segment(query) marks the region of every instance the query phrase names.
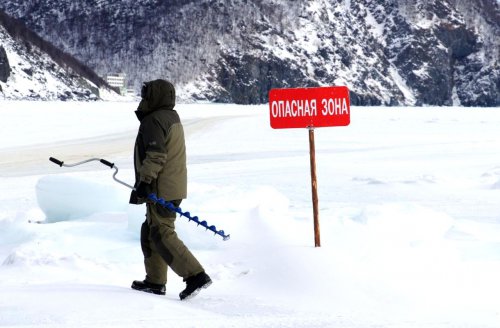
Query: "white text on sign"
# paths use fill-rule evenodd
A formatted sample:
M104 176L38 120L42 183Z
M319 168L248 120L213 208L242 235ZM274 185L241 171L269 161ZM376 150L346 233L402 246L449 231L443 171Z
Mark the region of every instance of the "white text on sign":
M349 91L347 87L342 86L340 87L289 88L287 89L272 89L269 94L270 120L272 128L296 128L305 127L310 128L332 126L344 126L349 125L350 119L350 108Z
M317 116L317 102L315 98L310 100L285 100L273 101L271 105L272 117L288 117L311 116ZM340 115L349 114L349 109L345 98L330 98L321 100L321 115Z

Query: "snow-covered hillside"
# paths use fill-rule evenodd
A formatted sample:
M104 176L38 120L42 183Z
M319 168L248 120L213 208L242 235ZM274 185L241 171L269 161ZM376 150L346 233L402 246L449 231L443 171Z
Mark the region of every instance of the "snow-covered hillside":
M106 158L120 167L118 177L130 183L133 178L132 150L138 123L133 112L138 103L105 103L1 102L0 111L0 327L149 327L154 326L189 327L299 327L497 328L500 321L500 215L500 158L499 109L353 107L349 127L315 129L322 247L314 249L309 169L308 134L305 129L271 130L267 106L203 105L177 105L187 135L189 195L181 207L232 235L228 242L179 217L175 223L179 234L199 258L215 283L190 301L182 302L177 298L185 283L170 271L166 296L149 295L129 289L131 282L144 276L138 229L144 217L144 208L128 205L128 190L111 179L113 171L97 162L71 169L60 168L47 160L51 155L69 163L92 157ZM58 213L44 222L49 207Z
M116 99L120 98L103 80L99 78L89 69L79 63L73 58L57 49L11 18L0 12L0 99L58 100L96 100L101 98L108 99Z
M435 105L500 106L500 38L500 7L496 0L358 0L332 0L264 1L231 0L155 1L143 0L73 1L3 0L0 6L62 49L74 55L102 75L124 71L133 87L138 90L142 82L160 77L171 79L179 87L179 94L186 99L236 103L266 103L269 90L275 87L300 87L324 85L347 85L351 91L352 104L361 105Z

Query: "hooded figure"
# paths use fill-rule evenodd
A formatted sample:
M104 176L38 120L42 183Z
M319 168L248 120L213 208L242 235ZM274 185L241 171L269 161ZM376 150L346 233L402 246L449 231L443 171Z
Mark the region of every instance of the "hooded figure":
M179 294L180 298L184 299L194 295L202 288L208 287L211 283L211 279L204 271L202 266L176 234L174 225L176 213L156 204L147 201L148 194L153 193L178 207L183 199L187 197L187 176L185 143L183 127L178 114L174 109L175 103L175 88L171 83L162 79L144 83L141 93L142 99L136 112L140 125L134 149L134 163L136 180L135 189L130 196L130 203L135 204L147 203L146 219L141 228L141 245L144 256L146 276L145 280L132 282L132 289L163 295L166 291L167 273L168 266L186 282L186 289Z
M175 105L175 88L170 82L163 80L156 80L145 83L141 91L142 99L136 112L140 125L135 145L134 156L134 162L136 177L136 188L141 181L150 186L148 193L152 192L166 200L178 200L185 199L187 195L187 179L186 154L183 127L177 112L173 109ZM130 202L134 204L144 203L145 199L139 199L133 190Z

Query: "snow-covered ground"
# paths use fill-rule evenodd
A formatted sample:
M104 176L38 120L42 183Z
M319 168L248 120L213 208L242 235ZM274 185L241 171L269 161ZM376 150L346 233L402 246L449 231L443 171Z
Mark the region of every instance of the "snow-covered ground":
M314 248L309 162L308 134L306 129L271 130L267 106L205 105L177 105L187 133L189 184L189 195L181 207L232 235L228 242L181 218L176 219L178 232L202 263L215 283L191 300L182 302L177 298L185 283L171 271L165 297L130 290L131 281L144 277L138 230L145 214L142 207L128 205L128 189L112 180L112 170L96 162L70 169L60 168L47 160L51 155L69 163L93 157L105 158L120 167L118 178L133 183L132 150L138 123L133 112L137 103L110 103L4 102L0 102L0 327L12 327L196 327L500 327L500 108L488 109L438 108L353 108L349 127L325 128L315 130L322 248Z

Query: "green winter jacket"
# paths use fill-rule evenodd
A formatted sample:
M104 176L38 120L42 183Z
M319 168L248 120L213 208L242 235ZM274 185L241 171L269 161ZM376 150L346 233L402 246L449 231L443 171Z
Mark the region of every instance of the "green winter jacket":
M136 187L141 181L151 184L151 191L167 201L185 199L187 195L187 175L185 141L183 127L177 112L173 109L175 105L175 90L173 84L164 80L155 80L144 84L142 92L142 99L136 112L140 125L134 149L134 163L136 179ZM144 203L145 199L138 199L134 190L131 196L130 203L137 204Z

